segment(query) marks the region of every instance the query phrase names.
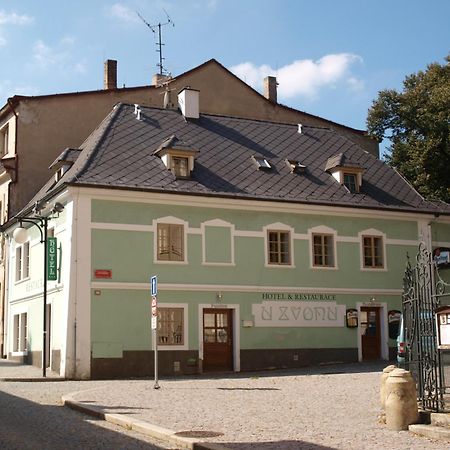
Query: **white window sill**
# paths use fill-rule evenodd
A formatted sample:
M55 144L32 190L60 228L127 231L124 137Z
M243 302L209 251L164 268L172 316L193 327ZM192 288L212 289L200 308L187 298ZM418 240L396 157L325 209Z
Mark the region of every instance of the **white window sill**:
M295 265L287 264L270 264L266 263L265 266L267 268L287 269L295 269L296 267Z
M172 345L162 344L158 344L158 351L171 351L184 350L188 350L188 346L186 345Z
M30 280L31 279L29 275L28 277L20 279L21 280L17 280L13 283L16 285L18 285L22 283Z
M27 351L11 352L11 356L26 356L28 355L28 351L26 350Z
M172 261L166 260L154 260L153 263L156 264L160 264L177 265L188 265L188 261Z

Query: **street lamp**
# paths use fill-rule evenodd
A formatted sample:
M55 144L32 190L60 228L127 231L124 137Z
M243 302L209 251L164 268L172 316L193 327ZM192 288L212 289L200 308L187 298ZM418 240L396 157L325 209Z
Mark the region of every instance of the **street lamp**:
M60 203L56 202L50 214L57 214L49 217L31 216L25 216L18 218L19 223L19 227L14 230L13 235L13 239L19 244L25 243L28 238L28 233L27 229L23 227L23 223L28 223L37 227L40 233L40 243L44 243L44 269L43 292L43 327L42 360L42 373L43 377L46 377L46 361L47 357L46 350L47 323L46 305L47 307L47 285L48 269L47 265L48 255L48 220L59 216L65 207ZM35 208L36 213L39 214L39 209Z

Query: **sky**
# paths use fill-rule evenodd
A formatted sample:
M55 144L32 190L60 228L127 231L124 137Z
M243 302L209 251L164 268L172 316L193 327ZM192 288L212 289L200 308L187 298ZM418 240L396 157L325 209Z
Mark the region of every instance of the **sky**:
M103 89L103 61L115 58L118 62L118 85L130 87L150 84L153 74L158 71L157 35L139 17L137 12L151 25L172 22L162 27L164 66L174 76L214 58L260 92L263 78L271 74L278 79L278 102L358 129L366 129L367 111L381 89L402 89L402 82L407 75L424 69L432 62L445 63L444 57L450 52L450 0L233 0L0 0L0 107L13 95L37 95Z

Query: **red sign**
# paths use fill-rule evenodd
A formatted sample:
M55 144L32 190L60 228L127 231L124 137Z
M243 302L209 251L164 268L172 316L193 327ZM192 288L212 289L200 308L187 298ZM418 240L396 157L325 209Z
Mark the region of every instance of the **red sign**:
M97 269L96 271L95 269L94 276L96 278L107 279L111 279L112 277L112 270L106 269Z

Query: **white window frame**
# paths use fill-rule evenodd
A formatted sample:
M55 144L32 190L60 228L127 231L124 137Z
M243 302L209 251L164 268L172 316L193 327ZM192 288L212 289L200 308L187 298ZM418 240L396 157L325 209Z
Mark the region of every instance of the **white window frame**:
M168 344L168 345L158 343L158 350L165 351L188 350L189 348L188 340L189 336L188 332L189 328L188 317L188 303L178 303L162 302L158 302L158 308L174 308L183 309L183 344L177 345Z
M25 308L24 310L20 309L21 310L14 310L14 312L11 316L11 325L10 336L12 337L11 342L11 356L26 356L28 353L29 321L28 312ZM17 321L17 328L16 325L16 319Z
M154 264L184 265L188 264L187 232L188 228L188 222L178 218L171 216L167 216L169 217L159 218L153 221L154 253ZM177 261L166 260L162 260L158 259L158 225L165 225L163 224L172 225L183 225L183 233L182 237L183 241L183 260Z
M201 223L202 247L202 265L215 266L235 266L235 241L234 243L235 226L229 222L224 221L220 219L215 219L207 221ZM206 256L206 228L209 227L230 228L230 240L231 250L230 248L231 262L211 262L207 261Z
M267 225L263 227L264 241L264 249L265 267L270 268L286 268L290 269L295 268L294 249L294 227L278 222ZM289 232L289 246L290 264L282 264L270 263L269 256L269 232Z
M8 154L9 150L10 131L9 127L9 123L8 123L0 129L0 157L6 156Z
M321 225L308 229L309 244L310 262L310 269L317 270L338 270L337 240L337 231L329 227ZM322 266L314 265L314 235L331 235L333 242L332 248L333 254L333 258L334 266Z
M388 269L387 265L386 238L386 234L376 229L372 228L361 231L358 233L360 249L360 271L377 272L386 272ZM364 264L364 244L363 237L376 237L382 239L383 265L382 267L366 267Z
M15 250L15 283L19 283L29 279L30 277L30 249L31 247L29 239L24 244L16 245Z

